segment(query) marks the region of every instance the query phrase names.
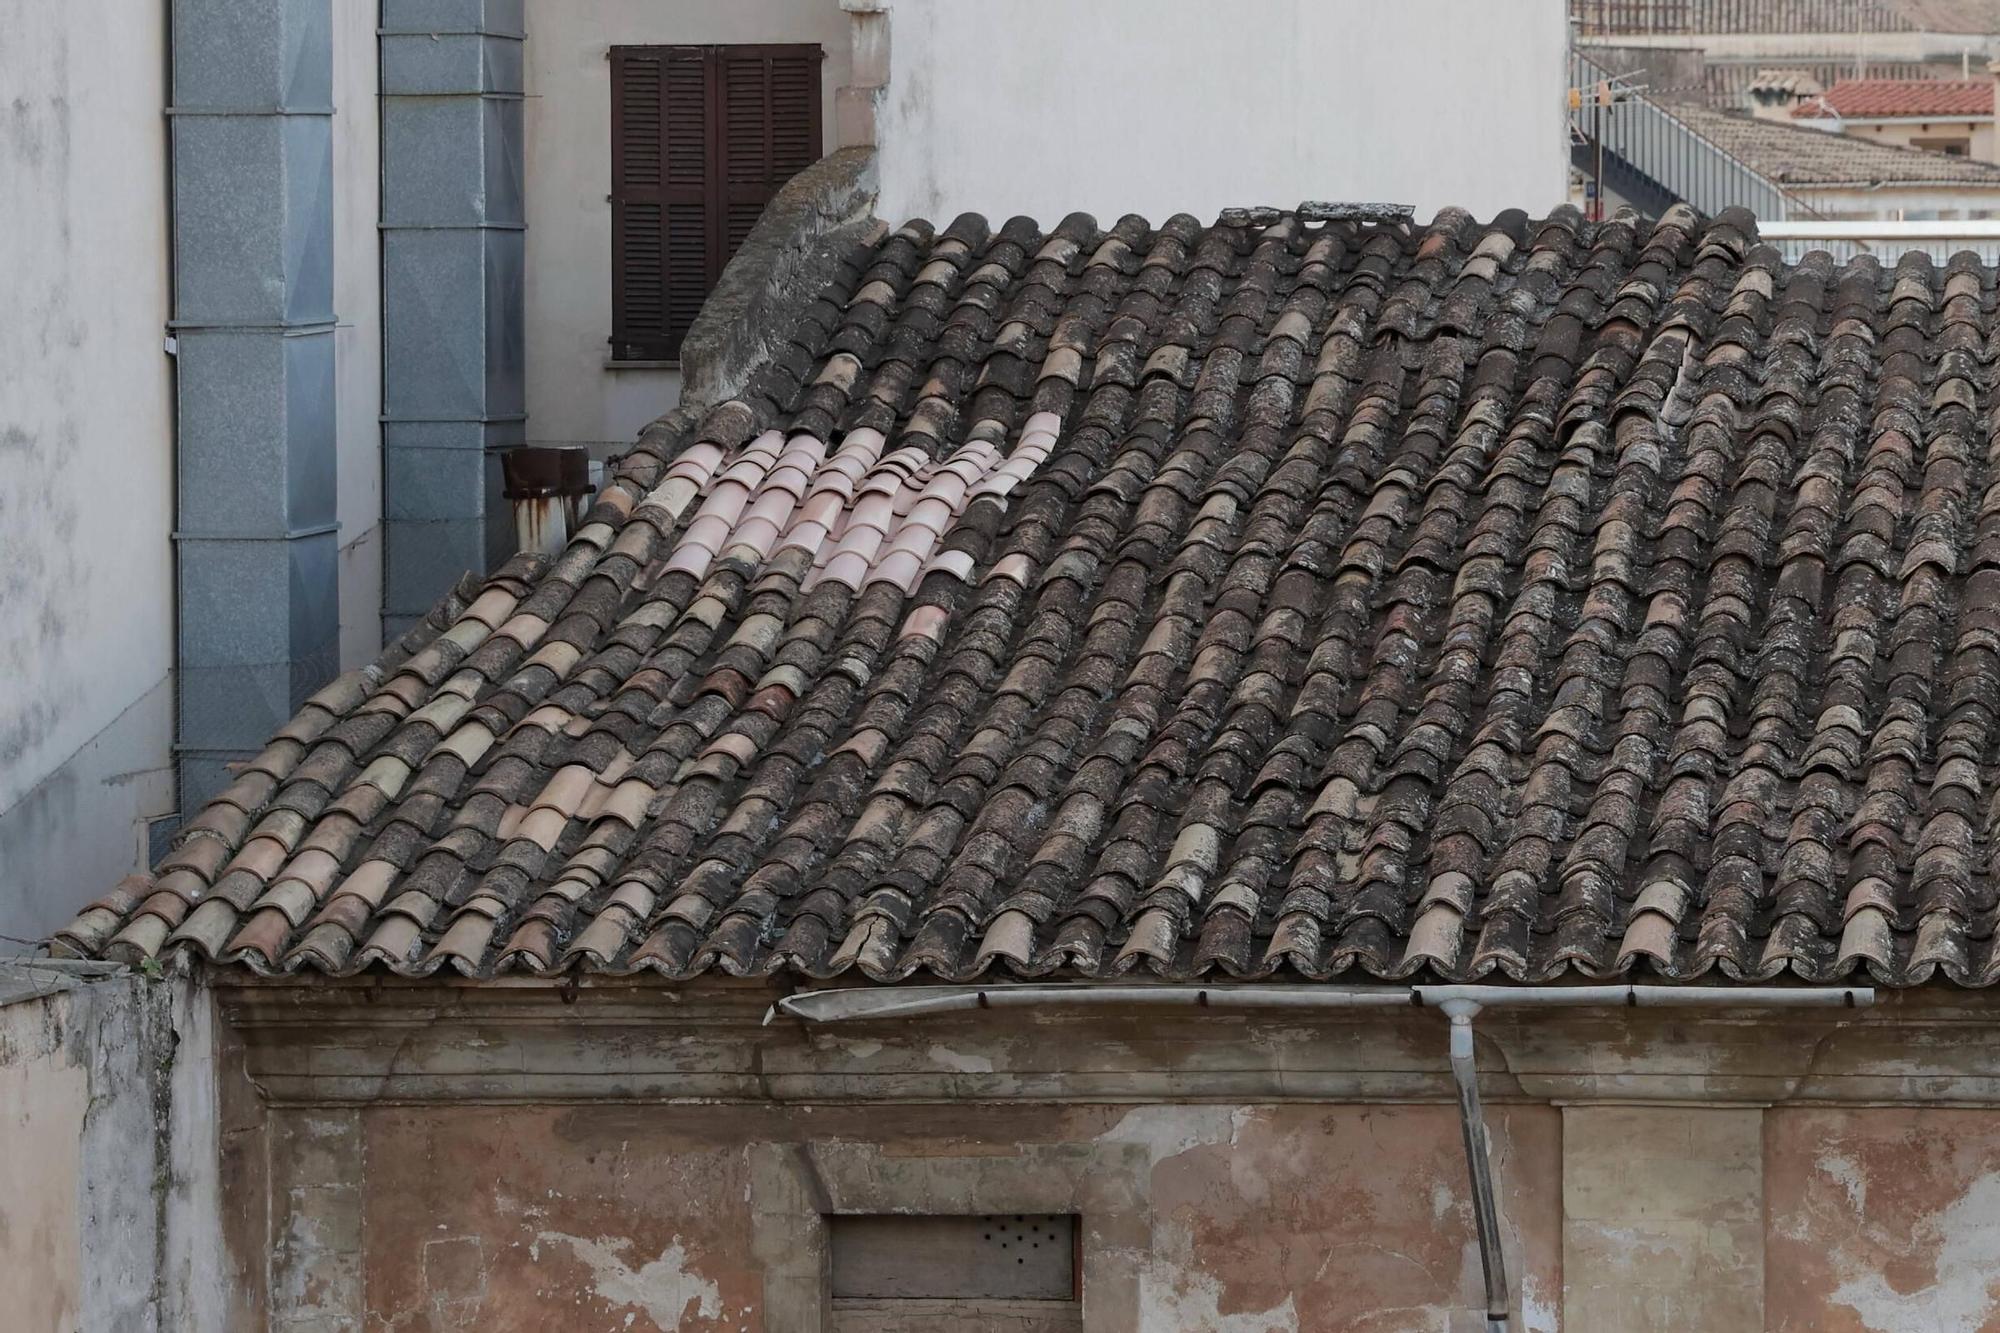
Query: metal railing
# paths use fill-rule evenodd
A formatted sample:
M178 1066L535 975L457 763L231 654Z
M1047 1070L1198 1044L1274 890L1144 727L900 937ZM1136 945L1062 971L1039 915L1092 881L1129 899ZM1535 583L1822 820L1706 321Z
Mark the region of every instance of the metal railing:
M2000 265L2000 220L1936 221L1865 221L1833 222L1778 221L1760 223L1760 239L1773 244L1788 262L1795 262L1811 251L1826 251L1840 263L1861 254L1873 254L1886 265L1893 265L1904 253L1922 251L1941 264L1960 251L1971 250L1987 265Z
M1638 36L1661 34L1762 34L1887 32L1910 31L1921 26L1879 0L1572 0L1571 14L1583 35L1597 37Z
M1572 86L1581 94L1570 115L1573 134L1591 154L1599 147L1641 179L1641 184L1710 215L1732 206L1745 207L1764 219L1778 219L1811 214L1811 209L1770 179L1705 137L1663 105L1635 93L1625 93L1603 105L1596 90L1611 83L1615 75L1580 52L1572 53Z

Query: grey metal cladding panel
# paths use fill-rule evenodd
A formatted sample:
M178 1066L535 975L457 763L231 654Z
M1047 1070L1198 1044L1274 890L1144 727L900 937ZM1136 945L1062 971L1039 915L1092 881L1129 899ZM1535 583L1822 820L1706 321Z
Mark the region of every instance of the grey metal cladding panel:
M219 749L214 753L183 753L179 762L179 803L183 811L198 810L230 784L238 774L228 765L254 757L260 747L246 746L234 749Z
M178 548L181 623L180 662L183 667L247 666L289 661L292 642L292 578L289 540L183 539Z
M480 517L484 512L489 464L484 449L399 447L384 452L384 519L414 521Z
M293 664L295 692L293 708L337 670L339 629L337 533L327 532L284 542L289 577L288 618L289 643L288 658ZM309 682L302 693L295 693L299 682Z
M475 419L443 421L403 421L389 420L382 423L385 458L400 449L481 451L488 447L487 432L483 423Z
M326 108L334 104L333 71L332 0L277 0L284 12L284 107L305 109Z
M484 424L485 443L489 451L497 451L519 446L527 442L527 423L525 417L495 419Z
M330 322L333 318L333 208L334 190L331 121L321 117L288 117L283 119L285 155L285 259L286 312L289 322Z
M486 337L484 249L479 231L390 231L383 235L385 377L385 414L402 418L479 418L486 415Z
M258 750L287 722L296 710L291 703L291 663L282 661L255 665L180 668L177 688L182 725L182 744L203 750Z
M178 342L179 526L184 533L282 536L288 530L286 425L288 414L284 337L274 334L182 332Z
M175 162L176 320L185 323L232 322L283 323L286 316L284 273L287 224L283 194L272 186L285 173L285 135L279 117L176 117L173 123Z
M179 528L191 535L283 537L298 530L335 522L336 472L332 335L184 331L179 344Z
M512 99L486 99L481 103L484 122L483 136L485 221L493 225L518 226L525 224L524 156L524 102Z
M480 98L470 96L429 98L389 97L382 104L384 173L382 219L387 226L476 226L485 221L487 148L484 142L487 126Z
M525 93L525 42L496 37L484 39L481 45L482 72L481 77L482 91L512 94Z
M466 572L484 570L487 551L482 518L462 518L437 521L384 520L385 578L383 605L385 614L423 614Z
M486 255L486 396L488 416L511 416L525 412L524 258L525 232L496 230L483 233Z
M504 37L486 37L468 33L434 35L385 33L380 39L381 89L386 95L521 94L524 88L524 42Z
M518 539L511 506L504 497L504 480L501 456L497 452L487 454L485 529L486 569L496 569L518 549Z
M332 53L331 0L173 0L173 72L175 105L186 108L269 112L280 108L325 110L332 100Z
M268 0L174 0L172 22L173 93L177 106L268 110L282 104L285 85L285 6Z
M521 34L524 30L524 0L382 0L382 28L390 32L469 31Z
M287 500L289 524L292 532L336 523L337 461L335 342L332 330L282 338L285 367L286 398ZM325 574L330 583L336 576L330 568Z

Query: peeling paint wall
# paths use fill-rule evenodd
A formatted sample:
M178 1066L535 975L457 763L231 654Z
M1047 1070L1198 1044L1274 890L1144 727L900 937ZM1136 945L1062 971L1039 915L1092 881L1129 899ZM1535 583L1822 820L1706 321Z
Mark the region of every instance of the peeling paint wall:
M8 318L0 322L0 812L0 935L38 937L142 860L144 818L172 809L157 778L167 770L169 736L161 721L173 650L170 362L162 346L168 319L164 6L117 0L0 0L0 239L4 237Z
M0 963L0 1306L6 1327L30 1330L221 1329L231 1283L223 1265L214 1123L213 1012L206 997L183 983L60 965Z
M828 1333L860 1313L830 1305L831 1217L882 1212L1075 1216L1084 1333L1484 1333L1481 1271L1441 1022L1418 1011L1356 1011L1318 1021L1137 1011L1030 1017L1017 1010L838 1028L760 1022L772 992L747 982L680 988L617 981L568 989L374 980L233 987L222 1008L266 1117L223 1108L224 1178L238 1210L229 1252L269 1281L235 1326L307 1330L576 1329ZM2000 996L1942 991L1883 995L1875 1010L1746 1015L1659 1011L1489 1012L1479 1025L1479 1054L1517 1328L1538 1333L1981 1333L2000 1329L2000 1057L1984 1039Z
M773 1152L793 1164L809 1208L874 1212L888 1205L943 1212L1017 1212L1026 1207L1015 1188L1086 1191L1129 1171L1133 1193L1116 1208L1083 1207L1085 1225L1129 1242L1101 1246L1134 1280L1094 1282L1086 1259L1086 1328L1224 1333L1457 1332L1482 1297L1456 1113L1450 1107L1176 1106L723 1108L607 1105L594 1107L384 1107L361 1111L353 1138L340 1138L341 1111L287 1111L273 1144L301 1173L363 1171L359 1216L321 1184L289 1185L280 1194L293 1213L278 1243L287 1275L304 1248L320 1251L316 1278L274 1291L276 1327L349 1317L381 1330L572 1328L792 1333L766 1291L770 1199L758 1197L759 1161ZM1509 1195L1508 1246L1526 1290L1524 1329L1553 1333L1560 1274L1559 1115L1548 1108L1515 1107L1494 1116L1497 1167ZM360 1240L358 1275L347 1247Z
M44 999L22 999L0 1008L0 1118L0 1137L8 1146L0 1155L0 1296L0 1306L27 1328L56 1330L80 1326L82 1286L78 1181L80 1171L78 1126L82 1124L91 1099L88 1064L67 1040L73 1014L70 995L59 991Z
M2000 1114L1987 1110L1884 1108L1865 1110L1777 1110L1767 1114L1765 1166L1769 1236L1769 1326L1776 1333L1980 1333L2000 1327Z

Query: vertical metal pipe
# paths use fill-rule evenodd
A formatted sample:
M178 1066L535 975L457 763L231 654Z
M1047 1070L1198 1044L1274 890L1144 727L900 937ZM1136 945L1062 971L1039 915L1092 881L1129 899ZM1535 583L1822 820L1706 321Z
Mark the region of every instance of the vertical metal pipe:
M1473 1195L1476 1230L1485 1282L1487 1333L1507 1333L1510 1319L1510 1303L1486 1130L1477 1087L1472 1020L1481 1007L1474 1001L1448 1000L1442 1006L1450 1020L1449 1059L1457 1091L1463 1141Z

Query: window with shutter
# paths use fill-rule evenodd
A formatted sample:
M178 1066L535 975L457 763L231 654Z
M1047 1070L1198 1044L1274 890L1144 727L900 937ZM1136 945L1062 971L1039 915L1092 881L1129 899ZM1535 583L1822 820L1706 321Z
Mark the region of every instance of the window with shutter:
M707 295L777 189L821 155L821 48L811 45L633 46L611 48L613 360L672 360Z

